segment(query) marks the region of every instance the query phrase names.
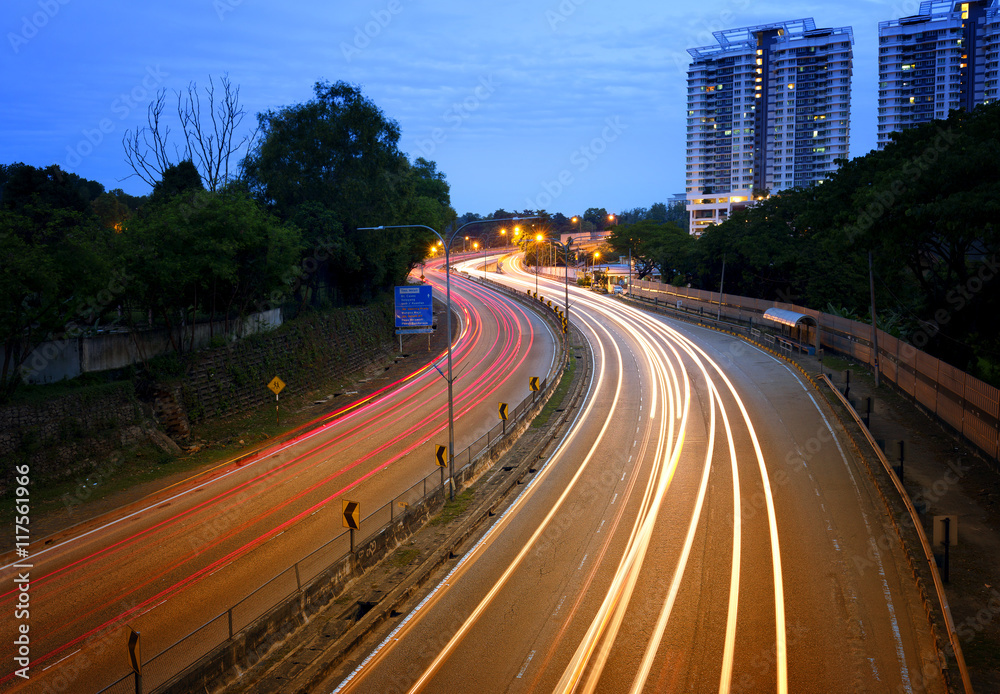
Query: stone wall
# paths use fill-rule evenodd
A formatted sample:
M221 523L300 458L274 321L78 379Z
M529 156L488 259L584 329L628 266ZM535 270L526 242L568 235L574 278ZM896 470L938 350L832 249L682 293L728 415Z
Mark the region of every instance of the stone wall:
M41 403L0 406L0 458L3 462L3 474L0 478L0 495L6 491L12 468L16 463L30 464L32 480L57 480L85 473L98 462L121 450L148 440L147 429L152 425L135 395L132 383L124 382L81 389L81 393L64 395Z
M83 479L113 456L117 461L124 451L140 444L154 444L165 449L173 444L159 433L161 429L180 441L189 434L188 423L233 414L275 401L267 385L275 375L287 384L282 396L303 392L319 384L354 372L394 349L393 307L389 303L304 316L272 332L253 336L228 345L190 355L185 375L176 381L141 385L139 395L133 382L117 382L81 388L80 393L63 395L38 403L0 406L0 496L8 489L14 464L29 463L34 481L51 482L77 477Z
M41 384L76 378L82 374L122 368L173 351L171 332L165 329L130 332L124 331L63 340L55 340L42 343L29 355L20 369L25 383ZM213 339L236 340L243 337L272 330L283 323L281 308L275 308L237 320L208 322L177 328L173 331L173 340L183 340L184 348L200 349L209 345ZM4 356L4 348L0 345L0 361Z
M274 332L251 337L229 345L200 353L182 381L166 388L191 422L243 411L274 401L275 395L266 385L277 375L287 386L281 395L296 394L314 387L321 382L335 379L357 370L392 349L394 326L392 304L380 304L366 307L346 309L322 314L308 314Z

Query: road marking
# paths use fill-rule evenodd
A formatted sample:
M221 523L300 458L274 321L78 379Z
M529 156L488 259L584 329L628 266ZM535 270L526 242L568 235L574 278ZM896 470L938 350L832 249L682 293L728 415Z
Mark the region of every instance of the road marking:
M612 505L616 502L618 494L619 493L616 493L613 498L611 502Z
M67 655L42 669L43 672L55 666L77 653L84 649L80 648L68 654Z
M911 684L903 646L895 613L880 554L866 513L862 510L861 514L869 534L869 540L874 552L874 556L883 585L883 592L886 600L895 641L895 648L901 669L902 685L906 692L912 694L913 690ZM829 421L811 393L806 393L828 429L838 450L855 490L856 497L861 505L861 492L845 453Z
M557 606L555 611L552 614L552 616L556 616L559 612L565 601L567 596L565 594L560 600Z
M595 532L599 533L603 527L606 521L606 519L604 520L602 520L600 525L597 531Z
M527 657L527 659L524 664L521 670L517 676L518 679L521 679L535 654L535 650L532 650Z
M589 555L590 554L586 554L583 558L579 566L578 565L578 570L582 569L582 568L586 561Z

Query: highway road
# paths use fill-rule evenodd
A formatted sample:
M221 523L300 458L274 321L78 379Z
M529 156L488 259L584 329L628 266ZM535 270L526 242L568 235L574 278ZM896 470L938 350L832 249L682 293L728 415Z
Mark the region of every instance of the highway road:
M916 586L882 504L861 465L852 458L819 393L786 363L729 335L638 311L611 297L571 288L571 321L592 348L595 365L587 396L560 445L512 504L416 609L397 621L354 671L331 678L329 689L336 692L779 692L945 692L930 630ZM507 273L490 277L521 289L534 288L535 277L507 262ZM563 300L563 284L542 278L540 294Z
M14 676L14 620L0 620L0 638L4 642L0 690L95 692L128 672L126 625L141 632L146 692L162 682L228 631L225 617L169 656L150 662L155 655L221 613L324 543L341 533L341 498L359 501L363 518L435 471L434 443L447 443L447 384L434 368L426 367L363 402L327 415L326 423L286 444L264 450L251 460L221 465L131 506L31 545L30 564L30 681ZM458 321L454 348L456 447L459 451L498 423L497 402L517 403L529 395L528 376L547 376L556 363L557 349L551 326L521 305L457 277L451 289ZM295 585L296 577L290 572L233 615L236 630ZM5 556L0 569L0 612L12 614L18 594L13 556ZM328 563L348 551L346 537L320 558ZM428 273L438 296L443 297L443 273ZM303 583L324 567L303 565ZM443 353L437 363L445 371Z

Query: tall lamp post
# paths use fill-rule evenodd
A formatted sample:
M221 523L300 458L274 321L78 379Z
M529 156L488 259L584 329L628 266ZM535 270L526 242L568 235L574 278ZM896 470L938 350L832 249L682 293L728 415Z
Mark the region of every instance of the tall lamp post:
M538 277L540 269L539 264L538 244L540 244L544 238L542 234L536 234L535 241L534 253L535 261L535 287L536 285L535 293L536 299L538 292Z
M564 311L567 327L567 331L564 335L564 345L568 339L569 310L568 291L569 282L568 281L569 261L570 243L563 243L549 238L545 238L540 234L535 238L540 241L544 240L552 244L563 248L565 255L565 271L564 288L565 292L564 305Z
M357 230L379 230L409 228L420 228L428 230L435 234L444 248L445 256L446 282L446 322L448 347L447 348L447 374L446 379L448 388L449 458L450 498L454 499L455 486L454 479L454 408L453 385L452 321L451 316L452 310L450 284L450 246L465 227L477 224L501 221L496 219L470 221L455 230L449 235L447 230L444 235L431 227L419 224L387 225L360 228ZM532 217L522 218L515 217L514 220L536 218Z

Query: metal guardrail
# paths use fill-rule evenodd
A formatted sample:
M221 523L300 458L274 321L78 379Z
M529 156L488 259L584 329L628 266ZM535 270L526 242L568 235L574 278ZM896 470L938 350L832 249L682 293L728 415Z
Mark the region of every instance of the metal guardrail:
M847 410L864 435L872 450L879 460L892 482L908 512L912 523L919 538L924 557L927 563L943 615L950 645L958 667L965 693L973 694L971 682L948 601L932 549L915 508L901 481L861 418L843 394L835 387L826 374L821 374L818 379L825 383ZM890 513L895 525L894 515Z
M894 470L861 418L844 396L833 384L824 373L817 378L826 384L842 403L860 428L891 480L909 514L912 523L918 536L922 551L931 576L948 635L949 645L957 665L965 694L974 694L971 682L948 601L932 550L915 508ZM751 322L748 326L718 325L722 321L707 319L701 311L696 321L694 315L684 315L683 319L727 331L744 337L767 348L797 365L792 358L792 346L788 341L753 327ZM672 305L655 303L657 312L671 313ZM896 531L900 532L890 508L890 516ZM879 492L887 506L889 502L879 487ZM849 439L857 446L848 432Z
M317 548L305 557L268 580L243 599L198 627L145 662L143 666L143 690L154 692L214 649L232 640L255 621L286 601L300 595L327 570L351 553L349 531L345 531ZM455 473L456 488L461 489L476 473L478 463L488 457L493 448L507 437L528 414L538 401L544 401L559 383L559 379L541 379L539 390L523 400L512 410L506 423L501 421L455 456L456 466L464 457L465 463ZM374 522L380 523L376 530L357 543L357 548L368 544L388 529L402 513L444 495L447 488L440 483L440 470L435 470L361 520L363 527ZM135 672L128 672L98 693L137 692ZM524 301L525 295L488 280L491 289L496 289ZM555 324L557 318L553 312L542 311ZM86 657L86 648L73 655ZM162 609L169 609L169 600ZM397 514L396 508L406 509ZM529 299L535 306L540 303Z
M754 328L763 326L762 315L767 308L783 308L809 315L817 321L821 346L825 351L845 355L874 371L876 360L879 374L895 388L981 451L996 466L1000 459L1000 389L938 359L879 329L877 361L872 340L872 326L850 319L791 304L717 293L638 280L632 284L635 298L688 313L718 314L730 321L743 325L748 323ZM918 333L913 341L928 340L932 335Z

